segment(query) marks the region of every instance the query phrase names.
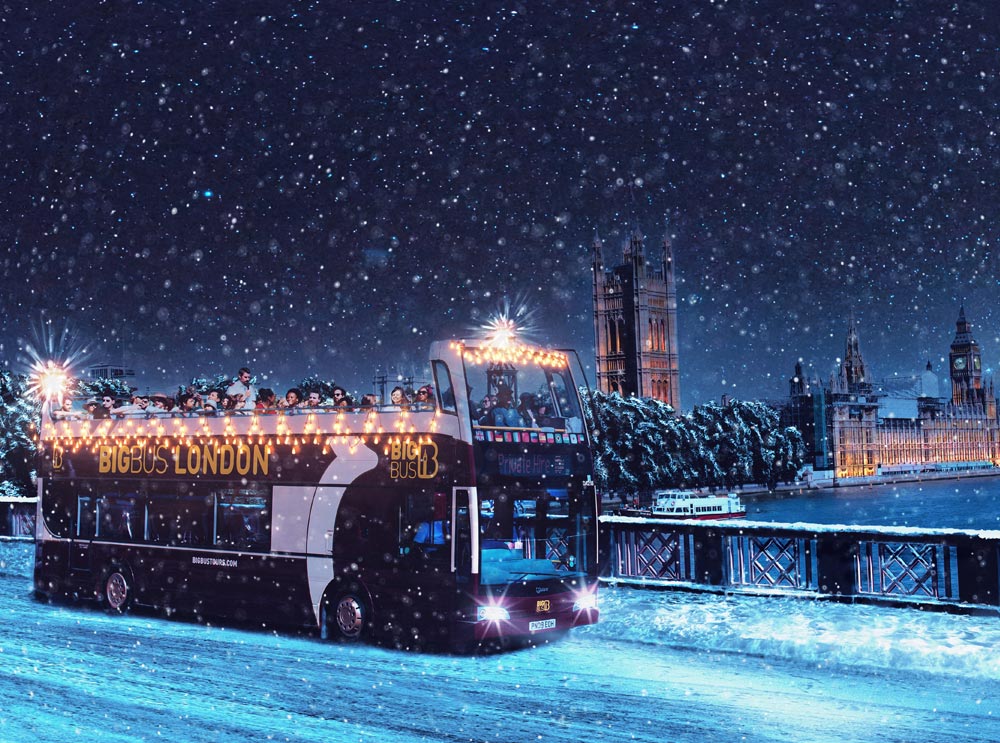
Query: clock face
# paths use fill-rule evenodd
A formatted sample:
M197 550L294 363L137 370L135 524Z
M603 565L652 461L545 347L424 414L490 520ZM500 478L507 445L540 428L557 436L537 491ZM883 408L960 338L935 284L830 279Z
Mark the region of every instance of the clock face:
M966 365L966 358L961 356L953 359L952 365L955 370L961 370L965 369Z

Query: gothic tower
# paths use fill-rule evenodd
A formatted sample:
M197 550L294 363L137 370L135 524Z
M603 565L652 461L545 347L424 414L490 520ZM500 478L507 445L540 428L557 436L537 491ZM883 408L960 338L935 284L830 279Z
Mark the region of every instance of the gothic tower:
M966 319L963 304L956 325L956 334L950 348L949 358L952 387L952 402L957 404L981 402L982 394L982 366L980 348L971 333L971 325Z
M607 269L604 264L603 244L596 233L593 245L593 292L598 390L658 399L678 410L680 403L677 331L676 322L677 306L672 247L666 231L657 261L647 260L643 237L636 228L623 245L622 262Z
M860 350L860 345L855 320L852 313L847 338L844 359L842 363L844 376L850 388L855 388L869 382L867 369Z

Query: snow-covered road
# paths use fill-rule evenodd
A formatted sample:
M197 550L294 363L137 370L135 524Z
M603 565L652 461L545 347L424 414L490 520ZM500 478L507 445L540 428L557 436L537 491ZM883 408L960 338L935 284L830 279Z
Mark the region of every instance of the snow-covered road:
M621 589L604 591L605 621L547 647L482 657L408 653L378 648L326 644L310 636L210 626L147 615L111 617L85 605L44 605L31 598L24 546L0 545L0 741L134 740L209 741L672 741L1000 741L1000 662L994 648L1000 645L1000 619L795 601L706 596Z

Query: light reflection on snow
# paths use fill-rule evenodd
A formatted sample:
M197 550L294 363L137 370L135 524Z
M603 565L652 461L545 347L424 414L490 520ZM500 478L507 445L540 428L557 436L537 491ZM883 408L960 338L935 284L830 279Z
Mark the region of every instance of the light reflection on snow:
M603 588L601 594L602 622L594 627L577 630L611 638L706 652L745 654L808 664L931 672L1000 681L1000 656L993 650L1000 645L1000 618L996 615L958 615L905 608L879 607L797 599L639 590L627 588Z

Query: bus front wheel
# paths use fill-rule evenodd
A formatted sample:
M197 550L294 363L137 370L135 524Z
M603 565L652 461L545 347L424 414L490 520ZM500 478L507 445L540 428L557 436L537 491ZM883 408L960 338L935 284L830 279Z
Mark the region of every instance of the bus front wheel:
M134 597L134 584L131 573L127 568L115 564L105 572L101 585L101 598L108 612L115 614L125 613L131 605Z
M357 641L364 637L368 634L371 620L371 610L361 591L356 586L350 589L337 593L332 601L324 602L321 631L323 639L330 639L351 642Z

